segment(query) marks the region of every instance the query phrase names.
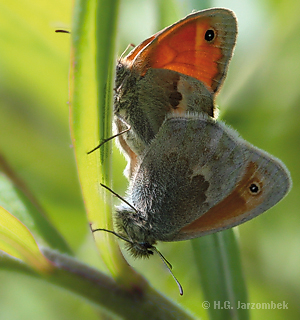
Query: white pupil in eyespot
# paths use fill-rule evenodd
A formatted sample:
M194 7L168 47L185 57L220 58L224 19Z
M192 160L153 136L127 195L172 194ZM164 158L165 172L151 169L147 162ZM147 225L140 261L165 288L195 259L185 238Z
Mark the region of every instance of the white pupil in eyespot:
M215 36L215 34L214 30L210 29L206 31L205 36L205 40L209 42L213 40Z
M255 194L259 192L260 189L258 185L254 183L252 183L249 188L250 192Z

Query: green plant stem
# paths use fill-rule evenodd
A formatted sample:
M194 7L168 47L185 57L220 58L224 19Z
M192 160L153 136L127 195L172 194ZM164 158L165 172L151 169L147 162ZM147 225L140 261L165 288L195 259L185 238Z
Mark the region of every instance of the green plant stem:
M125 287L119 284L111 278L96 270L72 258L47 248L42 248L43 254L54 264L55 270L48 275L43 276L33 271L26 265L6 255L0 256L0 263L1 269L6 269L10 271L15 271L47 281L49 283L68 290L85 299L92 304L117 315L124 319L145 319L145 316L148 320L155 319L196 319L160 294L148 285L143 287L136 286L129 290Z

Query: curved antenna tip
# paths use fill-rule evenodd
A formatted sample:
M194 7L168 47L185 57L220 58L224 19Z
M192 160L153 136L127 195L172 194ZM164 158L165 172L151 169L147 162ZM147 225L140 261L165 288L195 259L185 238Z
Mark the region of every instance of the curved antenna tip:
M159 256L167 268L168 270L171 274L173 278L178 286L180 295L182 296L183 294L183 288L179 281L178 280L173 273L171 269L172 269L172 266L166 259L158 250L158 249L153 246L153 248L152 248Z

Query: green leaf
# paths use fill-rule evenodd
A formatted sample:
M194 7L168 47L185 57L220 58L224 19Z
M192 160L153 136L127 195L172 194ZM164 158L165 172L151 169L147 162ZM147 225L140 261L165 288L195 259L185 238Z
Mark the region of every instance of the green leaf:
M57 249L63 252L71 253L70 249L61 235L51 223L48 219L44 211L23 181L18 177L8 165L4 159L0 154L0 168L4 172L0 172L0 205L29 227L34 234L39 237L39 240L50 246L54 249Z
M112 195L102 188L100 184L102 182L109 186L111 182L111 142L105 143L100 149L88 154L87 153L105 139L111 137L112 114L111 95L112 97L111 82L113 77L115 25L118 5L118 1L102 1L96 2L77 1L74 13L74 26L72 30L72 40L73 45L71 69L71 113L71 126L72 136L76 157L80 182L87 213L92 229L100 228L113 229L112 220ZM128 286L134 286L136 282L140 285L146 285L145 281L128 265L121 252L115 237L105 232L97 232L95 234L96 243L102 258L113 275ZM97 33L95 29L95 9L97 18Z
M0 207L0 250L4 251L10 255L23 261L29 265L37 271L42 272L50 272L53 268L52 264L46 259L39 249L39 248L32 235L26 227L16 218L7 211L4 208Z
M248 309L244 309L238 308L238 302L247 303L247 292L241 265L239 250L235 235L232 229L192 240L192 244L204 294L204 300L202 307L208 311L210 319L217 320L245 320L249 319L249 313Z

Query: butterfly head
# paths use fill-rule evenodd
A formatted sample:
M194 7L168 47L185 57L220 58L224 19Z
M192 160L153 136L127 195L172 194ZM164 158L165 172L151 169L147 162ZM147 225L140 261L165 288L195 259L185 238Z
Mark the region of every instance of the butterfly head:
M134 258L148 258L152 255L153 255L154 246L146 242L137 242L134 241L130 242L126 242L126 248Z
M115 82L116 80L115 86L116 84L116 89L117 91L126 76L130 73L129 69L126 67L122 60L122 58L120 58L117 63L116 68L116 77Z
M126 241L126 246L129 252L135 257L148 257L153 254L154 246L156 242L154 238L151 235L151 227L145 216L142 212L136 211L129 207L123 205L117 208L116 222L119 233Z

